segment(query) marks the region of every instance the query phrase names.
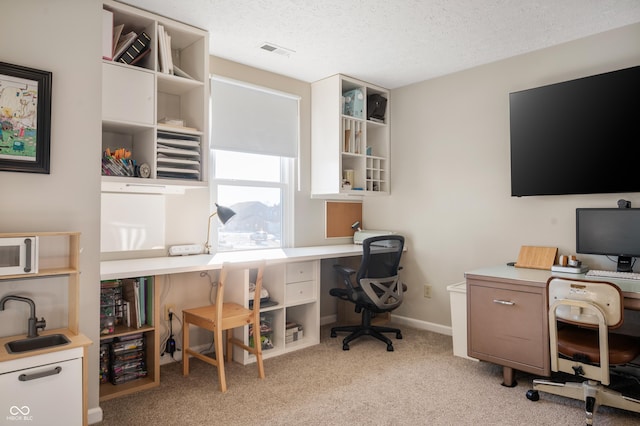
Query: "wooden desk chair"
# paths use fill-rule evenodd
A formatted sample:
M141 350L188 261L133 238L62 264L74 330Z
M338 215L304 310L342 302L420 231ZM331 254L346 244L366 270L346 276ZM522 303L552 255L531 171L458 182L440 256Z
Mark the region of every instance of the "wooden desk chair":
M586 424L593 425L593 416L599 404L632 411L640 413L640 401L615 391L607 387L610 383L610 366L623 365L630 362L640 355L640 343L637 338L609 331L621 326L623 322L623 299L620 289L614 283L553 277L548 280L550 349L552 371L572 374L577 378L584 381L563 383L540 379L533 380L533 390L527 391L527 397L534 401L538 400L540 391L584 401L585 407Z
M233 357L233 344L255 355L258 368L258 374L261 379L265 377L260 336L260 295L262 284L264 268L264 261L260 262L236 263L224 263L218 280L215 305L211 305L190 309L183 310L183 375L187 376L189 372L189 357L193 356L217 367L219 379L220 390L225 393L227 389L224 367L223 331L226 336L226 355L227 361L231 361ZM228 280L232 271L242 270L246 271L257 268L255 295L252 310L237 303L224 302L224 294L225 286L229 284ZM215 358L204 355L189 347L189 325L197 326L212 331L214 335ZM252 325L254 336L255 347L248 346L240 339L234 337L232 329Z

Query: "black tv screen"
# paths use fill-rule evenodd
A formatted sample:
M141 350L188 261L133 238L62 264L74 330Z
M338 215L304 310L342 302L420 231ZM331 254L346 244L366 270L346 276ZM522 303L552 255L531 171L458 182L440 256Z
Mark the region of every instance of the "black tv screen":
M511 191L513 196L640 192L640 104L640 66L511 93L509 97L510 105Z

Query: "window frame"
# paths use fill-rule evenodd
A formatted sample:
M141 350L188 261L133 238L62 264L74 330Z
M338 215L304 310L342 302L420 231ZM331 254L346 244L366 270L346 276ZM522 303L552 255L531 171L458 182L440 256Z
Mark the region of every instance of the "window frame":
M218 186L222 185L226 186L276 188L281 190L281 198L282 220L281 227L282 233L281 237L280 248L293 247L294 216L293 209L295 193L296 171L296 164L298 160L294 158L280 157L280 179L278 182L274 181L261 181L240 179L218 178L216 176L215 166L216 150L211 147L210 152L211 163L210 172L210 181L211 211L214 211L215 207L214 203L218 198ZM211 238L217 248L219 237L218 227L212 227L212 233ZM269 249L269 247L257 247L249 250ZM228 250L224 252L241 251L242 249L237 250Z

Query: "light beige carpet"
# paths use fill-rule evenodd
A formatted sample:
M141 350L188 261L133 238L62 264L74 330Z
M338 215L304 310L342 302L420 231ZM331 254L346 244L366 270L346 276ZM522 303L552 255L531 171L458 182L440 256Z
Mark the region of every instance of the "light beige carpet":
M584 412L580 401L543 394L538 402L527 401L525 394L531 385L532 376L521 373L516 375L518 386L511 388L501 386L502 368L488 363L476 362L453 356L451 337L402 326L404 339L394 341L395 352L387 352L385 344L369 337L362 338L352 342L350 351L342 351L341 335L334 339L329 337L329 327L322 327L320 344L300 351L265 360L266 380L258 379L256 365L227 364L227 394L219 393L216 368L193 359L190 377L182 377L181 362L161 366L161 387L102 403L104 421L99 425L348 425L584 425ZM640 425L640 414L604 407L595 416L595 425Z

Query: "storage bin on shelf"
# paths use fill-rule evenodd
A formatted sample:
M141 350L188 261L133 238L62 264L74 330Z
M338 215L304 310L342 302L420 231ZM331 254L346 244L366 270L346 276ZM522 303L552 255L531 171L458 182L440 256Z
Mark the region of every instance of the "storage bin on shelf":
M260 330L262 349L265 350L271 349L274 347L273 342L273 313L269 312L260 312ZM253 328L250 324L249 329L249 346L254 347Z

